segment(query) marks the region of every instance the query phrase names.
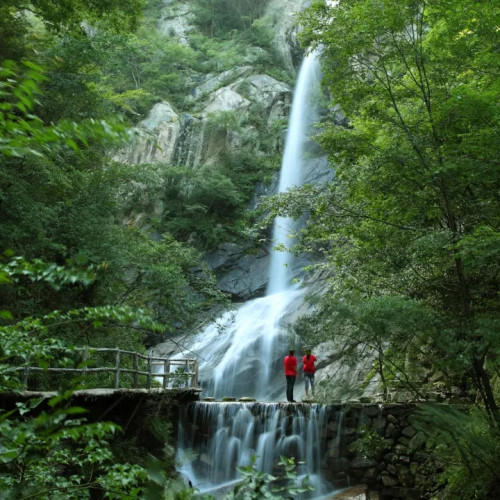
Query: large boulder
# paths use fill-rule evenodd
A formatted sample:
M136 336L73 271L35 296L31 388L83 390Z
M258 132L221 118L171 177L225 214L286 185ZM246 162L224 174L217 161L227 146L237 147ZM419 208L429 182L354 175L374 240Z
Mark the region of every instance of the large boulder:
M174 157L176 146L181 130L181 125L179 121L179 117L170 104L166 101L155 104L145 120L141 121L134 130L134 137L127 147L118 152L114 159L130 164L151 163L170 163Z
M260 295L264 292L268 280L269 264L269 253L264 250L260 250L256 253L248 253L248 248L232 243L225 243L219 247L217 251L211 253L206 256L206 260L210 267L213 269L218 280L218 287L222 290L229 293L235 298L241 300L245 300Z
M204 82L196 87L193 92L193 97L197 99L214 91L226 85L230 84L238 79L252 74L255 69L251 66L238 66L218 74L209 74L205 75Z
M222 87L213 93L210 97L209 101L203 109L204 113L214 113L224 111L235 111L243 109L244 110L250 106L251 102L246 99L230 87Z

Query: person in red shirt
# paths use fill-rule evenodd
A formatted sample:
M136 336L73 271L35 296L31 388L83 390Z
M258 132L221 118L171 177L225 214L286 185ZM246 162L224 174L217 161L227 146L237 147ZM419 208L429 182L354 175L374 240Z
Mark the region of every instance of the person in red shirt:
M312 353L310 349L306 350L306 355L302 358L304 378L305 384L306 397L309 397L309 388L311 388L312 395L314 398L314 391L315 383L314 385L315 364L314 364L317 359Z
M289 402L295 402L293 395L293 390L297 375L297 359L294 355L294 350L290 350L289 355L284 358L284 370L287 383L286 390L286 397Z

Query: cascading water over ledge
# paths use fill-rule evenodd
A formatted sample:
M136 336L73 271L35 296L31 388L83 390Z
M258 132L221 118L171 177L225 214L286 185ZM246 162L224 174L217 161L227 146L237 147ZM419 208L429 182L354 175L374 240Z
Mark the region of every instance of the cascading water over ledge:
M327 407L322 405L269 403L195 403L187 408L179 432L179 444L182 451L177 458L184 464L180 470L200 492L211 492L216 497L223 492L225 486L231 486L239 478L237 468L250 465L252 456L257 457L256 466L262 472L273 473L280 456L295 457L296 463L303 462L295 469L299 480L307 475L315 490L302 498L316 498L333 490L332 486L322 479L326 442L326 427L329 417Z
M282 361L289 349L295 347L296 340L291 333L290 325L297 317L297 312L303 303L305 291L292 282L301 272L293 266L293 256L290 252L274 250L275 246L289 248L293 245L293 238L289 236L296 228L296 222L289 218L279 217L274 222L268 285L266 296L246 302L235 310L227 312L214 323L185 343L188 350L200 360L199 373L204 395L219 398L226 396L238 398L248 396L264 401L275 401L284 398L283 370ZM304 179L305 151L317 117L314 98L319 88L319 64L315 54L306 55L300 70L294 96L280 175L279 192L283 192L293 187L300 186ZM297 389L299 398L303 389ZM185 356L179 352L179 357Z

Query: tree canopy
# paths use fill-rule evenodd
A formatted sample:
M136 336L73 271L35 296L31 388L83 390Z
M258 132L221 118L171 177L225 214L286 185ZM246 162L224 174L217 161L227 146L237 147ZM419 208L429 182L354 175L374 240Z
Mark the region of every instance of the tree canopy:
M326 122L318 138L336 166L336 178L316 203L312 224L307 234L313 243L321 240L327 258L335 273L332 297L369 300L378 296L399 296L432 308L441 325L434 341L437 350L453 371L460 350L461 368L472 377L492 415L498 412L486 370L486 362L494 370L498 369L497 343L493 332L497 331L498 297L499 180L498 145L498 60L495 56L495 13L490 2L410 1L396 4L390 1L361 0L357 2L339 2L333 7L318 1L302 15L304 43L321 47L325 83L333 99L348 119L349 127Z
M370 346L380 362L380 374L415 388L426 382L426 376L440 369L447 376L447 383L464 391L476 391L477 401L497 426L500 421L495 386L500 371L499 312L500 226L498 140L499 99L498 56L498 11L492 2L425 0L394 2L390 0L341 0L333 4L316 0L301 16L301 38L306 47L319 49L325 87L331 97L332 115L324 118L317 139L327 152L337 175L324 192L306 187L301 198L291 198L288 210L297 211L297 203L311 211L311 221L302 234L302 248L314 252L330 275L330 288L308 330L321 338L346 338L349 344ZM333 118L338 109L345 115L348 126Z

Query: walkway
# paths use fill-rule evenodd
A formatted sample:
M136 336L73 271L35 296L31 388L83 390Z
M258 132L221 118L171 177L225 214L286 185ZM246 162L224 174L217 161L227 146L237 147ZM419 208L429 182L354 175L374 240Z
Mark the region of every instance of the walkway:
M60 356L53 356L51 364L57 366L21 366L13 369L22 373L22 383L26 393L50 395L52 387L60 387L63 382L71 380L76 381L81 390L74 392L92 394L97 396L109 394L116 391L142 393L151 393L175 390L188 390L192 392L202 392L198 385L198 361L194 358L183 358L177 359L144 355L133 351L128 351L117 348L88 348L55 351Z

